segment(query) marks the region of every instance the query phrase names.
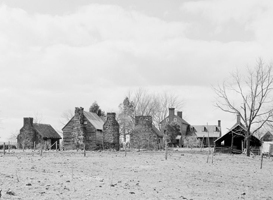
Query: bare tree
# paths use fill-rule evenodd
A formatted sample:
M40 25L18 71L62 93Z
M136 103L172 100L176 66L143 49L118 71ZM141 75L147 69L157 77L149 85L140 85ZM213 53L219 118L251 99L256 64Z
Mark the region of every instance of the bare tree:
M67 110L62 113L60 123L64 126L70 121L68 120L72 120L70 119L74 116L74 112L71 110Z
M36 123L41 123L43 120L43 115L41 113L37 112L36 112L34 116L35 116L33 122Z
M128 94L128 99L134 103L134 111L132 117L134 121L134 116L143 115L148 115L152 116L154 125L159 128L160 128L160 123L163 119L167 117L168 113L168 108L173 107L177 109L181 109L183 105L183 100L177 95L169 92L155 93L149 93L147 90L140 88L138 90L134 91L130 91Z
M234 114L238 114L242 120L244 125L246 129L245 142L246 142L247 156L250 156L250 137L257 132L267 123L272 121L273 113L273 109L272 104L273 100L270 95L273 87L272 65L267 65L260 59L259 59L255 68L248 68L247 73L241 75L238 71L234 74L232 74L231 79L234 83L229 83L225 82L214 89L216 94L218 98L217 101L216 106L223 111Z

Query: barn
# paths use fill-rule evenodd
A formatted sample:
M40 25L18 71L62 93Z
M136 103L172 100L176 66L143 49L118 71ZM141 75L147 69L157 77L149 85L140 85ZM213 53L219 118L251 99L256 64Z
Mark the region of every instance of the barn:
M17 137L17 144L18 148L29 148L31 149L35 147L33 146L45 145L45 148L49 149L52 148L56 149L57 147L59 150L60 141L61 137L54 129L51 125L47 124L33 123L33 118L29 117L30 118L24 118L24 122L23 126L20 130L20 132L18 136Z
M224 135L216 140L215 141L215 152L230 153L237 153L239 154L243 152L246 146L244 140L245 142L245 136L247 132L245 127L240 121L240 116L237 116L237 121L235 125ZM253 151L259 150L261 144L260 140L256 137L252 135L250 137L250 146Z

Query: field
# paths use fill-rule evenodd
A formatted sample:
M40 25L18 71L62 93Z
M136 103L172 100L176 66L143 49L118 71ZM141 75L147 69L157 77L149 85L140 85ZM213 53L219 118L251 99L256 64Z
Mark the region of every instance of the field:
M17 150L5 155L1 151L0 156L0 187L2 195L1 199L24 199L28 200L57 199L166 199L189 199L196 200L203 199L214 200L225 199L238 199L273 200L273 162L272 158L264 158L263 166L260 170L260 156L248 157L240 155L216 154L213 158L213 164L210 156L208 164L207 161L207 151L184 149L178 151L172 150L168 156L168 160L164 160L164 151L155 151L129 152L125 158L124 152L113 152L109 151L101 152L88 152L85 158L82 151L62 151L58 152L52 151L43 153L42 157L37 152Z

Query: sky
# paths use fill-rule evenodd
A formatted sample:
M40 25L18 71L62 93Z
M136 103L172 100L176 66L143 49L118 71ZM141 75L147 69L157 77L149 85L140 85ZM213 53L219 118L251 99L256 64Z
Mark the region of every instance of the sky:
M222 121L222 127L223 133L235 123L236 117L220 110L215 107L215 94L212 87L230 78L230 74L237 69L244 71L249 66L254 66L260 56L265 62L272 63L273 41L273 2L269 0L260 1L248 0L174 0L170 1L166 0L135 1L127 0L57 0L10 0L6 1L0 0L0 141L6 140L23 126L23 117L38 117L42 123L51 124L56 130L60 131L62 127L62 114L68 110L72 110L76 107L84 107L86 111L93 102L97 101L101 108L107 112L118 112L118 106L123 100L128 92L139 88L143 88L151 92L168 92L178 95L183 101L183 115L190 124L196 125L217 124L218 119Z

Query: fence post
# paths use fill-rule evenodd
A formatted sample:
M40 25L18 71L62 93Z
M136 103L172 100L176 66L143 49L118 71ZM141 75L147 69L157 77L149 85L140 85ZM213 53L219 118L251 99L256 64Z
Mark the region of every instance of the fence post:
M86 147L84 142L84 157L86 157Z
M5 142L3 145L3 152L5 156Z
M261 160L260 169L262 169L263 159L263 152L261 155Z

